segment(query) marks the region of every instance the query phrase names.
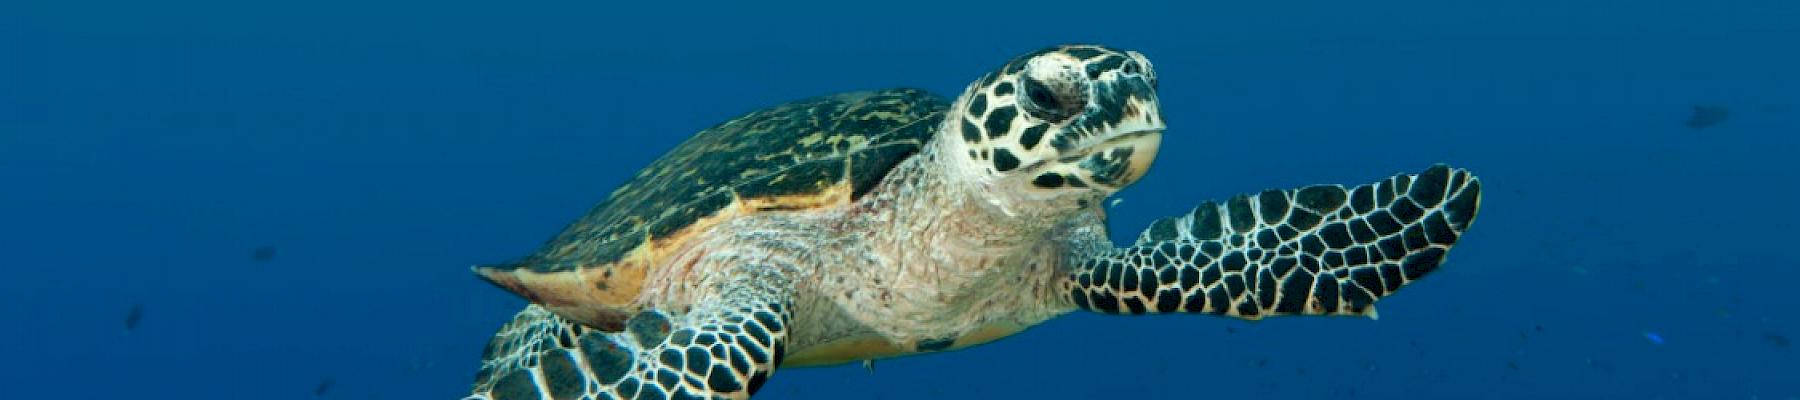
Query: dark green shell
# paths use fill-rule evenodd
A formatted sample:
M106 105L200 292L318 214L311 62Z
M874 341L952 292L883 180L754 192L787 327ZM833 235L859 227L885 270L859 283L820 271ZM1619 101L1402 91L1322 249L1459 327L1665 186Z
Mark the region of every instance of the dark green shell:
M762 199L814 193L842 184L852 185L854 199L878 183L895 164L918 151L936 130L949 103L944 99L918 89L892 89L839 94L797 101L743 115L703 131L656 160L543 247L513 268L528 268L536 272L553 272L611 264L648 241L661 240L741 199ZM783 208L777 202L766 208Z

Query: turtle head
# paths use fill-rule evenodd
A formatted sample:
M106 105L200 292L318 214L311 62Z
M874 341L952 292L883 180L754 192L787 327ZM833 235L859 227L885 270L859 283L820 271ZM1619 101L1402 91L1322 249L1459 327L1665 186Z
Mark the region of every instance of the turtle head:
M1140 53L1086 45L1067 45L1043 49L1016 58L967 87L948 114L940 144L943 155L968 176L973 176L993 194L995 202L1010 210L1051 204L1053 210L1096 201L1138 180L1147 170L1156 156L1164 125L1156 93L1156 76L1149 61Z

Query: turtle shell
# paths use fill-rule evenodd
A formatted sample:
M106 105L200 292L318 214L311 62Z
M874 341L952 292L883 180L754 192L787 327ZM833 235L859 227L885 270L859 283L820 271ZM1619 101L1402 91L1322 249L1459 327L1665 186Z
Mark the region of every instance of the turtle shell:
M845 93L801 100L745 114L700 132L641 170L637 175L531 255L513 263L475 267L476 272L489 281L567 317L601 329L616 329L625 320L649 270L658 267L668 252L713 225L738 216L774 210L800 210L844 204L856 200L882 180L896 164L917 152L936 130L950 102L917 88Z

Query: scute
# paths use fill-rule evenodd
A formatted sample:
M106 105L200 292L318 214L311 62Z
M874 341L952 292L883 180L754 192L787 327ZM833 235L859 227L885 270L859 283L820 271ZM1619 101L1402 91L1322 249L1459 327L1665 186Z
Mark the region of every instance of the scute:
M917 152L937 128L950 102L922 90L906 88L845 93L796 101L746 114L702 131L659 158L534 253L513 263L476 267L477 273L492 282L570 318L604 329L617 327L632 310L595 309L591 306L621 306L634 298L648 269L657 265L658 249L675 247L696 226L747 213L820 207L853 200L877 184L896 163ZM586 308L580 316L563 310Z

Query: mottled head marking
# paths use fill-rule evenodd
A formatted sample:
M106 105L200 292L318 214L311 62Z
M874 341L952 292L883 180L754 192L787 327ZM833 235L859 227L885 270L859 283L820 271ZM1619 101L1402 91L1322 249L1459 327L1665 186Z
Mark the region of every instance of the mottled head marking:
M967 87L945 120L952 135L945 135L947 157L966 159L965 169L999 190L1014 190L1005 183L1018 183L1018 189L1032 198L1066 197L1071 193L1107 195L1139 179L1154 159L1164 126L1155 92L1156 78L1150 62L1140 53L1090 45L1064 45L1036 51L1016 58Z

